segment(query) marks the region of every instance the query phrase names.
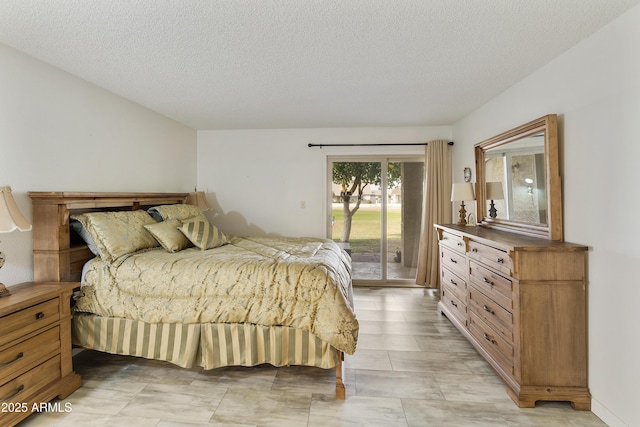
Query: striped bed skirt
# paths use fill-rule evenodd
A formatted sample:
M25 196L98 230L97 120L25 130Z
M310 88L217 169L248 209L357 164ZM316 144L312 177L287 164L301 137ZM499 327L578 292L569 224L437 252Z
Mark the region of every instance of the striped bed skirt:
M167 361L185 368L197 366L207 369L212 369L227 366L253 366L267 363L276 366L302 365L328 369L336 367L341 362L341 352L311 333L286 326L268 326L249 324L217 324L213 323L193 324L152 324L130 319L107 317L84 313L74 313L72 323L73 344L80 347L114 354L135 356L150 359Z

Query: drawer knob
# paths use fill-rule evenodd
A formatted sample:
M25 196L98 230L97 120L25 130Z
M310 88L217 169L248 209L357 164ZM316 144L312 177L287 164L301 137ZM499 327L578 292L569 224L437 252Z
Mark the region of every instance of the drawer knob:
M38 312L37 314L36 312L35 319L38 320L39 320L45 317L45 314L42 312Z
M458 242L457 245L458 246L463 246L463 243L462 242Z
M24 386L22 383L16 390L15 392L8 396L4 398L0 399L0 402L5 402L10 400L17 395L23 390L24 390Z
M499 263L504 263L504 259L502 258L498 258L497 261Z
M456 263L457 265L457 261L452 258L450 258L450 260L452 263Z
M495 344L495 340L489 335L487 333L483 333L483 335L485 339L486 340L492 343L493 344Z
M475 246L471 251L475 253L479 252L478 251L478 250Z
M483 305L483 310L493 315L496 313L487 306L488 305Z
M14 359L8 362L4 363L0 363L0 368L5 367L14 363L20 359L24 356L23 352L19 352Z

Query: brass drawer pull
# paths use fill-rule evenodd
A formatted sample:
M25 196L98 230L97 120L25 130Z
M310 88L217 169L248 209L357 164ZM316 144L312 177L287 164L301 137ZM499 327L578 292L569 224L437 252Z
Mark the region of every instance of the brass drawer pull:
M452 263L456 263L457 265L457 261L452 258L450 258L450 260Z
M38 312L37 314L36 312L35 319L38 320L39 320L45 317L45 314L42 312Z
M495 312L492 310L485 304L484 306L483 304L483 310L493 315L495 315Z
M0 368L8 366L14 363L20 359L24 356L23 352L21 352L17 354L17 355L14 359L8 362L4 363L0 363Z
M0 402L5 402L10 400L18 394L24 389L24 385L21 384L16 390L14 393L2 399L0 399Z
M458 305L452 300L451 299L451 303L454 307L458 307Z
M483 333L483 337L486 338L484 339L492 343L493 344L497 343L496 342L493 338L486 333Z

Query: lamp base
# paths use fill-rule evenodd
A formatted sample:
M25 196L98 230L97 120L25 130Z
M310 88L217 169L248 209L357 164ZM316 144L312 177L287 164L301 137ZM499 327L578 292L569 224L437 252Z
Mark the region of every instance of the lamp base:
M492 218L496 218L497 216L497 210L495 207L494 200L491 200L490 203L490 207L489 211L491 219Z
M4 284L0 283L0 298L10 295L10 291L6 288ZM4 265L5 261L5 257L4 253L0 251L0 268Z
M465 207L464 202L461 202L461 206L459 212L459 220L457 224L463 226L464 226L467 224L466 217L466 211Z
M0 298L11 295L10 291L6 288L4 284L0 283Z

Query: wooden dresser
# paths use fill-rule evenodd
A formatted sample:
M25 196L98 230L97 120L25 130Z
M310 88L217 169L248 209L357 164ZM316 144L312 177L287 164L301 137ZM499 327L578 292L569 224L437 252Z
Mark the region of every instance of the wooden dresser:
M72 362L71 327L71 299L74 288L80 283L59 283L25 283L10 287L11 295L0 298L0 426L11 426L30 415L34 409L40 408L55 397L64 398L81 386L80 376L73 371Z
M585 279L587 247L565 242L559 242L481 227L468 227L456 225L436 225L439 240L440 261L441 297L439 308L472 344L506 382L508 394L521 407L534 407L537 401L570 401L575 409L590 410L591 400L587 382L586 287Z

